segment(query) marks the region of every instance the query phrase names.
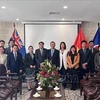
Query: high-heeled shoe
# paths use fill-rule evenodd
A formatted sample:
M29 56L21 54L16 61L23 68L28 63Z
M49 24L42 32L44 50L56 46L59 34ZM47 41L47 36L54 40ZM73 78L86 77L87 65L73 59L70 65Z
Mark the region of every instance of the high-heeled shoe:
M31 89L28 89L28 91L31 91Z

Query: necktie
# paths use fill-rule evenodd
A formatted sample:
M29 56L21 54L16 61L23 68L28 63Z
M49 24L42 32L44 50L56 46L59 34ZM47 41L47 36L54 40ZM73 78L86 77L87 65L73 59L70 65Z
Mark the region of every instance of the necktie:
M17 58L17 53L14 53L14 57L16 61Z
M83 49L84 53L85 55L86 53L86 49Z
M93 52L93 47L92 49L92 54Z
M51 57L53 57L54 50L52 48L51 51Z
M42 56L43 53L43 49L40 49L41 53Z

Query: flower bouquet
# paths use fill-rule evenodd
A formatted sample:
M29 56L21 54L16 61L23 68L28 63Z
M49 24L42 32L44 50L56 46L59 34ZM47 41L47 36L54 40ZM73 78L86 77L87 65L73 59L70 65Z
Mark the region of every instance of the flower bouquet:
M59 76L58 71L55 65L53 65L51 61L47 60L45 60L43 66L40 67L40 70L38 74L37 75L37 80L41 82L41 86L44 87L54 87L58 84Z

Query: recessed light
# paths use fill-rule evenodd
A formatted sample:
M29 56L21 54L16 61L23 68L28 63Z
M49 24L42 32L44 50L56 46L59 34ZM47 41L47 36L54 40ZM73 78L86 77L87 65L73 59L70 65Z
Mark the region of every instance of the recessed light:
M62 20L65 20L63 17Z
M69 7L65 6L62 8L66 9Z
M19 21L19 18L18 18L15 20Z
M5 6L1 6L2 9L6 9L6 7Z

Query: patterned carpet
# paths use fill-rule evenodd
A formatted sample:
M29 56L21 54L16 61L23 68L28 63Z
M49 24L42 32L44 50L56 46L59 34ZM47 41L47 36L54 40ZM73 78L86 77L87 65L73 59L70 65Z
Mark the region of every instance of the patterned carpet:
M76 91L73 91L68 88L66 88L65 91L65 96L66 100L83 100L83 96L80 96L80 92L78 88ZM29 98L31 91L28 91L27 88L27 84L23 84L23 89L22 94L21 96L18 92L18 100L27 100ZM10 100L9 98L8 100ZM14 99L13 98L13 100L14 100Z

